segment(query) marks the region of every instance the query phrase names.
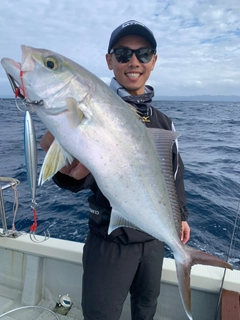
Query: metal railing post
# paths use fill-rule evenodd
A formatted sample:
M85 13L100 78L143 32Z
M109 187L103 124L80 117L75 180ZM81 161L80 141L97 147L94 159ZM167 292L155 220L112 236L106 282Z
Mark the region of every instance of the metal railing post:
M18 236L19 233L17 231L13 232L9 231L7 228L7 224L5 212L3 196L3 190L16 186L19 184L19 181L16 179L4 177L0 177L0 217L2 221L2 226L3 232L0 232L0 237ZM5 184L3 185L2 186L2 181Z
M0 186L0 211L2 223L3 233L3 235L6 235L8 233L6 219L5 211L4 206L2 191L1 184Z

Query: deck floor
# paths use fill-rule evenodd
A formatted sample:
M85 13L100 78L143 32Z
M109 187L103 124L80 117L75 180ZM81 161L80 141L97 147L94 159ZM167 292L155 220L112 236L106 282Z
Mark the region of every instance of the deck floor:
M54 314L44 309L38 308L30 308L17 310L4 316L1 316L7 312L17 308L21 307L19 296L14 299L9 299L9 297L3 296L4 292L1 287L0 293L0 320L73 320L84 320L80 306L79 308L73 304L67 315ZM156 320L187 320L187 317L183 309L176 286L168 286L162 283L162 291L167 295L163 295L159 301L158 310L154 318ZM206 309L204 313L199 311L199 303L193 307L194 320L211 320L214 318L215 308L217 297L210 293L204 293L202 296L193 291L193 301L201 301L200 306L202 309L202 305ZM37 307L42 307L52 311L56 308L56 301L50 300L41 300ZM130 320L130 314L129 297L125 303L120 320ZM169 301L174 301L174 308L169 308Z
M72 306L67 315L61 315L56 313L56 316L52 313L44 309L38 307L46 308L52 311L55 307L54 303L44 300L39 303L37 308L28 308L17 310L6 315L2 317L1 316L3 314L6 312L22 306L0 295L0 305L4 307L4 312L0 309L0 319L7 320L63 320L83 320L82 311L73 305Z

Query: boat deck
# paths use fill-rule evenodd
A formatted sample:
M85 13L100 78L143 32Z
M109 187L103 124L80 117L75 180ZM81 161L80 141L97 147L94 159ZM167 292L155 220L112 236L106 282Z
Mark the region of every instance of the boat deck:
M73 304L66 316L58 313L54 314L50 311L54 311L57 302L50 299L46 300L42 300L34 307L29 307L29 308L18 302L18 298L14 299L10 299L2 295L0 298L0 319L7 320L84 320L80 307ZM154 320L186 320L188 319L182 307L177 286L163 283L161 289L163 293L160 298L157 312ZM217 295L212 293L205 293L192 290L192 295L193 301L192 305L194 317L194 320L211 320L214 318L214 314L217 303ZM124 306L123 312L120 320L130 320L130 314L129 297ZM201 313L202 305L204 305L205 311L204 315ZM12 311L12 312L2 317L1 315L8 311ZM174 308L171 306L174 302ZM22 307L24 309L17 309Z
M9 320L82 320L81 301L82 258L83 244L74 242L51 238L45 242L37 244L32 242L27 234L16 239L8 238L0 238L0 255L1 259L0 268L0 319ZM219 268L198 265L193 267L191 274L192 311L194 320L213 320L215 313L224 270ZM170 259L164 259L161 289L156 316L155 315L154 320L188 320L183 308L179 293L174 260ZM73 304L67 315L54 314L46 310L40 309L39 306L53 311L59 301L59 295L65 295L68 294ZM240 272L236 270L232 271L227 270L224 285L224 289L240 292ZM121 320L130 320L130 303L129 296L125 302ZM34 308L20 309L3 316L3 314L16 308L26 306L37 306Z
M28 307L17 304L13 301L2 296L0 296L0 305L5 307L4 309L12 310L10 313L2 317L1 316L4 312L1 311L2 308L0 308L0 318L4 320L61 320L83 320L82 313L80 309L74 306L71 307L67 315L63 315L56 313L54 314L48 310L52 310L56 307L54 303L49 301L43 300L35 307L28 308ZM23 307L23 309L17 309L18 307ZM15 309L15 307L17 311L13 311Z

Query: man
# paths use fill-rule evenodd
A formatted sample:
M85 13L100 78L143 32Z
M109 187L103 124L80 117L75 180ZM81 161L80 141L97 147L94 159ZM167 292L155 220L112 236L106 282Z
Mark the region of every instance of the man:
M64 188L77 192L85 188L90 188L94 194L89 197L90 214L89 223L89 233L84 247L83 260L83 266L84 270L83 279L82 306L85 320L119 320L124 302L129 291L131 296L131 312L133 320L152 320L156 311L157 301L160 291L160 283L164 250L164 244L151 236L141 231L125 227L118 228L109 235L107 234L111 211L110 203L103 195L90 172L75 159L72 164L64 168L53 177L55 183ZM172 121L165 115L151 106L154 92L152 87L145 85L154 67L157 59L156 50L157 44L153 34L147 27L136 21L128 21L114 30L111 36L106 57L109 69L113 70L114 76L109 86L124 100L134 106L147 127L161 128L168 130L175 130ZM186 244L190 235L190 229L186 221L188 214L186 208L186 203L183 179L184 166L177 149L177 144L174 144L172 152L173 156L173 172L182 218L182 234L181 241ZM42 148L46 151L49 147L53 139L51 133L46 133L41 142Z

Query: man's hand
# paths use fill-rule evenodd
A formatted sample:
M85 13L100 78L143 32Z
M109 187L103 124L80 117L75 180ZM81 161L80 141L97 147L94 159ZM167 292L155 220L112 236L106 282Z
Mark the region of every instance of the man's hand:
M42 137L40 141L40 147L46 152L47 152L51 145L54 140L54 137L48 130Z
M76 180L80 180L84 178L90 173L88 169L81 163L76 159L74 159L72 163L67 166L63 167L60 171L60 172L76 179Z
M182 229L181 242L184 244L186 244L188 241L190 237L190 228L187 222L188 221L182 221Z

